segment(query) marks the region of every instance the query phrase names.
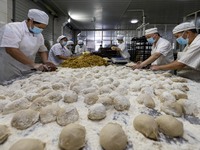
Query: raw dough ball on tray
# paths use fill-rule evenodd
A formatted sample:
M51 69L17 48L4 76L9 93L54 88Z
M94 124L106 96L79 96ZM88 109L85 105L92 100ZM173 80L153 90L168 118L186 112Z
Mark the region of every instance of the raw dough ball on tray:
M7 126L5 125L0 125L0 144L4 143L7 139L10 134L10 132Z
M156 121L157 123L160 131L164 134L170 137L182 137L184 132L183 127L183 123L175 118L169 115L163 115L158 117L157 116Z
M98 104L95 104L89 107L88 118L92 120L100 120L105 118L106 116L106 109L104 105L100 103L96 103Z
M116 98L115 96L114 103L114 108L119 111L128 110L130 106L130 104L129 100L125 97L121 96L117 96Z
M45 150L45 146L46 144L41 141L37 139L22 139L18 141L11 146L9 150Z
M29 107L31 103L25 98L21 98L23 99L19 99L13 102L6 105L3 109L3 114L7 114L17 112L17 111L29 108Z
M22 110L17 112L13 117L11 121L11 125L16 128L21 130L26 129L34 124L38 121L39 117L39 112L29 109L25 110Z
M180 103L167 101L166 102L165 101L161 107L161 110L166 113L166 114L171 115L175 117L181 117L183 113L183 108Z
M67 107L59 109L57 117L57 123L62 126L69 125L67 124L73 123L79 119L79 114L76 108L74 107Z
M85 146L85 140L86 132L85 127L81 126L83 125L75 124L70 124L68 125L62 129L61 133L59 137L59 144L60 148L64 149L65 150L79 150L83 147Z
M51 100L53 102L57 102L61 100L62 99L62 95L56 91L54 91L46 95L47 99Z
M77 102L78 100L78 94L76 92L69 90L65 93L64 98L64 102L69 103Z
M124 150L126 148L127 142L127 137L125 133L120 125L116 123L109 123L105 126L104 126L100 132L100 145L106 150Z
M136 116L133 122L134 128L138 131L142 133L142 134L148 138L152 139L157 140L158 136L158 126L156 122L153 117L145 114L140 114L142 115L138 115L137 118Z
M89 93L85 95L84 102L89 105L95 104L98 99L99 99L98 94L99 93L95 92L93 93Z
M150 94L143 93L139 95L136 99L136 100L139 104L143 104L147 107L150 108L154 108L155 107L155 103Z
M52 101L50 100L46 97L38 97L38 98L34 100L30 107L30 109L38 111L43 107L47 106L48 105L52 104Z
M56 121L56 116L57 118L58 110L61 108L56 104L52 104L54 105L50 105L45 107L40 110L40 120L43 124L48 123L55 121Z

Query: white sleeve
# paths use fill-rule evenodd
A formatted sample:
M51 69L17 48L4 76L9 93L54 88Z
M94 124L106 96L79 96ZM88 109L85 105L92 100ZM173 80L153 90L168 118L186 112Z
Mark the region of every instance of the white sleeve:
M126 45L125 44L120 44L118 47L118 49L119 47L122 52L126 50Z
M40 39L41 45L38 51L41 52L49 51L47 49L47 48L44 43L44 38L42 34L41 33Z
M52 46L51 50L54 55L57 56L62 55L62 53L58 46L57 45L53 45L55 46Z
M76 45L75 48L75 53L78 53L78 47L80 46Z
M180 62L188 66L197 70L200 70L200 58L199 60L200 56L200 45L198 44L193 44L195 45L191 45L191 46L178 61L179 62Z
M169 42L163 42L161 43L157 46L155 53L156 52L160 53L164 56L167 56L168 53L170 53L168 52L172 50L171 45Z
M19 30L21 29L16 28L18 27L12 24L8 24L1 28L2 31L0 32L2 32L0 44L1 47L6 47L19 48L20 43L23 37L23 34L20 32L23 32Z

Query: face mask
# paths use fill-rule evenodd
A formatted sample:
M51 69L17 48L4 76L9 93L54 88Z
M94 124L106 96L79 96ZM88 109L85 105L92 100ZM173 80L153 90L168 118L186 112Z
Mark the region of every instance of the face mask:
M64 46L68 43L66 41L62 41L61 44L63 46Z
M83 46L82 44L79 45L81 49Z
M147 39L148 43L153 44L155 42L155 38L154 40L152 36L151 38L149 38Z
M30 26L29 30L35 34L38 34L42 32L44 30L40 28L39 28L35 26L32 28Z
M175 40L181 45L185 45L188 44L188 39L189 38L185 39L181 36Z

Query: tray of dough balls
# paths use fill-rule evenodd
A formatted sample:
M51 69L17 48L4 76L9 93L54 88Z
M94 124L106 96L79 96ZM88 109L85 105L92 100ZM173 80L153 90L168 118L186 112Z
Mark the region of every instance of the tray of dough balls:
M32 76L15 81L11 84L0 87L0 150L7 150L80 150L142 150L146 149L151 150L159 149L172 150L182 149L186 150L197 150L200 146L200 103L199 99L200 95L200 84L187 79L175 76L169 73L158 73L148 70L133 70L128 67L110 65L110 66L91 67L75 69L67 68L60 68L55 72L49 72L38 74L33 74Z

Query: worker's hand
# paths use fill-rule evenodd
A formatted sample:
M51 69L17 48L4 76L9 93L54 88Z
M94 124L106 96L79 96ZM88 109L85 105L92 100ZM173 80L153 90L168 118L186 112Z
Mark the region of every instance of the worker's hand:
M54 71L58 68L55 66L56 65L51 62L45 62L43 66L44 66L44 70L42 70L46 72L50 71Z
M32 68L38 71L43 71L44 69L44 65L42 64L38 64L34 63L32 66L34 67Z
M159 67L160 66L154 65L153 65L149 68L154 71L160 70Z
M134 71L134 69L139 69L143 68L142 62L140 61L139 60L136 64L131 67Z

